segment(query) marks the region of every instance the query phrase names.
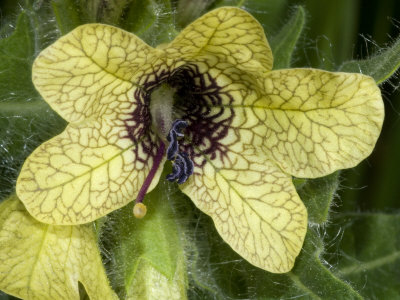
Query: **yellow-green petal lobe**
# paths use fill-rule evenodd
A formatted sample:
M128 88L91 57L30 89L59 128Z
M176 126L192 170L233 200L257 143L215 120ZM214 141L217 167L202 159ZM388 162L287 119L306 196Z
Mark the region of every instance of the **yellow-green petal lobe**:
M32 77L35 87L50 106L66 120L70 122L78 122L92 115L96 115L104 109L104 107L115 102L127 101L126 93L132 88L136 79L142 75L140 67L152 60L159 50L153 49L133 34L111 26L99 24L88 24L80 26L58 40L40 53L33 64Z
M252 264L265 270L275 273L282 273L290 271L301 249L307 229L307 211L296 192L289 175L284 174L281 170L264 156L256 154L253 150L241 150L242 154L226 153L223 160L208 160L202 168L197 167L194 174L182 187L182 191L190 197L199 209L211 216L220 235L235 251Z
M153 164L153 158L157 149L157 138L150 133L139 137L135 143L128 137L129 133L123 121L114 116L107 117L97 121L91 120L78 124L70 123L64 132L39 146L25 161L17 181L16 191L18 196L32 215L41 222L57 225L81 224L95 220L125 205L135 199ZM149 191L155 186L161 173L163 161L155 176L150 187Z
M31 299L50 300L57 299L76 300L80 299L78 282L82 283L90 299L118 299L115 293L111 290L101 259L94 232L91 225L73 226L54 226L41 223L35 220L26 210L15 195L0 204L0 289L11 295L24 299Z
M267 129L264 141L264 151L270 155L273 160L277 162L284 171L295 176L311 178L324 176L337 170L354 167L372 152L380 133L384 117L384 108L380 90L372 78L361 74L343 73L334 73L312 69L290 69L270 72L264 77L264 97L252 103L255 113L259 119L265 122Z
M262 26L249 14L243 10L231 7L223 7L214 10L204 15L185 28L165 50L168 58L178 58L188 62L195 61L205 61L210 66L217 66L224 63L234 64L237 69L244 70L250 73L258 74L272 69L273 61L271 49L266 39Z

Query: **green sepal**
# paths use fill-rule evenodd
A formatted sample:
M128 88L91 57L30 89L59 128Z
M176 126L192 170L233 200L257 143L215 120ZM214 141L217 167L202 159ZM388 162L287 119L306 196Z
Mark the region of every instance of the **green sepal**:
M353 60L345 62L340 66L339 71L346 72L350 72L361 73L373 77L378 85L384 82L394 75L398 69L400 65L400 38L398 38L396 42L390 47L374 55L367 59L361 60Z
M335 172L327 176L319 178L313 179L309 179L303 180L301 184L296 185L297 192L307 208L308 214L308 218L309 222L319 224L321 225L327 221L329 216L329 210L331 205L337 189L339 185L339 172Z
M272 37L269 42L272 49L274 60L274 64L273 69L289 68L291 64L292 55L303 30L305 22L305 12L303 6L298 6L292 16L286 24L280 31L280 32Z
M51 6L53 10L54 15L56 19L57 25L62 35L64 35L83 23L83 22L80 16L80 12L79 8L76 4L76 1L72 0L51 0Z
M174 23L175 14L171 2L166 0L146 0L142 1L132 1L126 9L125 16L121 23L121 27L126 30L133 33L141 38L150 45L154 47L162 43L170 42L178 33L175 28L175 21Z

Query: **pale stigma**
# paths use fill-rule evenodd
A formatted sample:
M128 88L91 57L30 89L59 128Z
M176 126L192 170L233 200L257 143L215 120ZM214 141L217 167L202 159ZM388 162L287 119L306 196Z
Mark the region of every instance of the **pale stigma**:
M150 111L152 119L152 124L158 135L163 141L166 141L166 138L172 126L173 121L172 112L174 96L176 89L172 87L165 83L164 83L159 86L151 93L150 100Z

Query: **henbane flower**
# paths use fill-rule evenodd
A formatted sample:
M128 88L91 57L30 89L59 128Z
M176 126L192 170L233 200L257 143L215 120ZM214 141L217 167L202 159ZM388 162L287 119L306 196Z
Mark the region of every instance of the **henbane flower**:
M64 132L41 145L30 155L24 164L17 182L17 194L31 214L40 221L52 224L79 224L92 221L135 200L141 203L145 194L156 186L167 158L173 162L173 171L166 179L178 182L181 190L188 195L200 210L211 216L220 235L234 250L251 263L268 271L279 273L290 271L302 246L307 228L307 212L292 183L292 177L313 178L323 176L340 169L353 167L371 153L381 130L384 112L380 91L373 79L360 74L334 73L313 69L272 70L273 60L271 51L261 26L252 16L240 9L227 7L211 11L187 27L170 44L154 49L132 34L111 26L94 24L80 26L51 45L38 56L33 67L33 82L45 101L69 123ZM142 214L143 204L137 204L138 214Z

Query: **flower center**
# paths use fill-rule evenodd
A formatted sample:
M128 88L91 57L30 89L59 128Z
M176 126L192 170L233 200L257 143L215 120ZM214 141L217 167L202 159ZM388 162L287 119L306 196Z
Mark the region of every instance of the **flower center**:
M177 119L173 122L173 112L174 96L177 89L165 83L163 83L153 91L150 97L150 112L152 120L152 125L155 131L163 142L169 142L169 145L167 149L167 159L173 162L173 172L167 176L167 180L173 182L175 181L179 184L184 183L193 172L194 166L187 153L179 150L179 144L178 139L184 136L182 130L188 126L187 122L183 120Z
M229 90L222 86L218 85L216 80L207 72L201 72L198 66L193 63L172 71L163 68L143 76L140 83L143 88L136 90L134 94L135 108L132 112L130 118L126 120L127 138L140 145L133 149L139 163L146 164L152 161L151 169L136 199L136 204L135 216L142 217L145 213L144 204L141 203L153 179L163 160L164 154L172 163L173 171L165 178L170 181L175 181L179 184L185 182L193 172L194 167L201 168L206 164L206 157L210 160L217 159L226 163L232 163L226 155L229 145L236 143L238 138L235 134L231 134L229 141L225 140L229 133L234 133L234 128L230 131L235 113L232 104L234 99ZM183 141L183 132L185 136Z
M173 123L170 131L167 137L167 139L170 143L167 149L167 159L173 162L173 170L171 174L167 175L166 179L172 182L177 181L178 184L182 184L187 180L189 176L193 174L194 169L194 165L192 161L189 157L187 153L179 150L178 137L182 137L185 135L180 131L188 126L187 122L178 119Z
M136 218L143 218L146 213L146 207L142 202L147 191L160 165L165 152L165 142L170 142L167 151L167 159L173 162L173 170L171 174L167 175L166 179L172 182L176 181L179 184L184 183L193 172L194 166L187 153L179 151L178 137L183 137L184 135L181 131L188 126L187 122L178 119L173 122L173 113L174 95L177 90L164 82L159 86L150 94L150 111L152 127L161 140L153 161L153 165L140 190L136 199L136 203L133 211Z

